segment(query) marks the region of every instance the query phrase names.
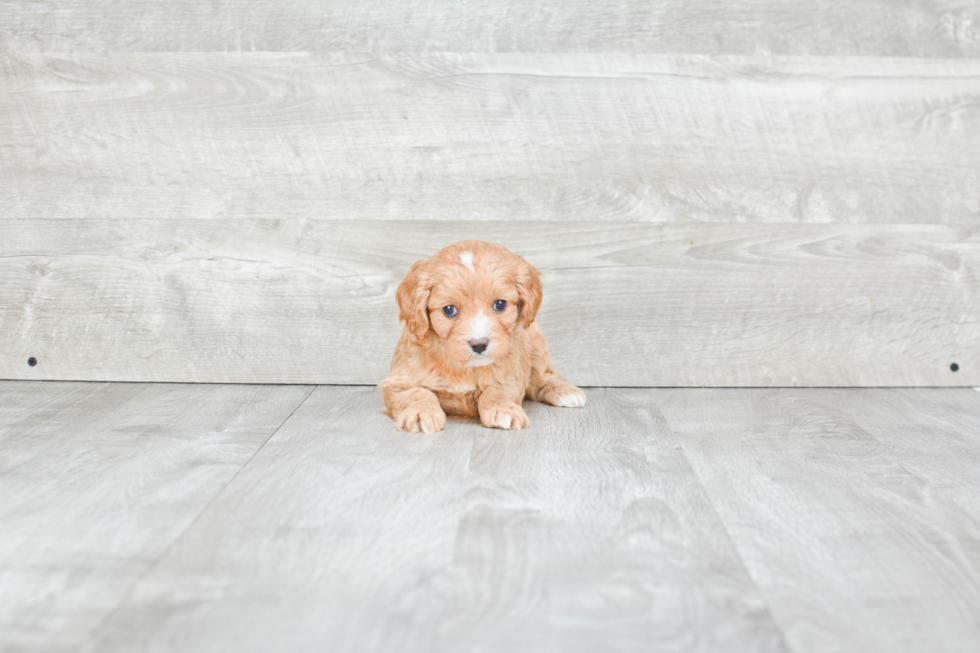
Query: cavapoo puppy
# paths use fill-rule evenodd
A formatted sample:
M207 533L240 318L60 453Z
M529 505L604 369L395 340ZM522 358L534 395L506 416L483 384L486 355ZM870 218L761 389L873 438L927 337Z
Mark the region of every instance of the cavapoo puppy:
M524 396L556 406L577 407L586 405L586 395L555 372L544 335L535 317L542 300L541 273L503 246L469 239L446 247L430 258L415 262L397 289L396 297L405 326L392 358L391 373L380 385L388 415L395 419L398 430L428 433L444 429L447 414L480 418L484 426L515 430L531 424L521 405Z

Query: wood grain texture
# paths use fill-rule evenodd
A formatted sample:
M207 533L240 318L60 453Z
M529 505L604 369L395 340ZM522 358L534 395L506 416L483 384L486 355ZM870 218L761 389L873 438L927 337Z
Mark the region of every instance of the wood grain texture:
M980 396L970 390L855 390L663 391L653 396L713 502L752 578L757 582L791 648L800 651L975 651L980 643L980 485L976 471L980 458Z
M980 479L980 395L970 389L589 390L589 407L577 411L527 403L532 428L515 433L483 429L475 420L452 419L443 433L409 436L395 431L375 388L322 387L310 389L236 386L0 382L0 644L4 651L402 651L650 651L975 651L980 644Z
M149 53L0 55L0 218L170 218L542 220L761 223L978 223L980 214L980 59L558 54L361 54L349 53Z
M558 371L578 385L709 386L976 385L980 376L980 228L939 226L757 225L671 225L564 223L559 232L551 223L282 221L0 220L0 378L209 382L376 383L385 377L400 329L393 292L412 262L464 237L499 242L524 255L545 273L545 299L539 315Z
M783 651L787 649L678 447L642 392L594 392L589 408L571 411L529 403L532 428L515 434L483 429L473 420L452 420L444 433L405 437L381 411L380 395L374 388L319 387L145 579L86 649L92 651L414 651L626 651L649 650Z
M332 51L336 50L502 52L675 52L718 54L775 54L969 57L980 55L980 9L972 2L919 0L897 3L880 0L818 1L785 0L764 2L707 0L669 1L594 0L589 2L498 0L492 2L352 1L241 0L145 2L111 0L1 2L0 52L85 51Z
M33 651L78 651L149 570L312 390L304 387L215 386L0 382L0 616L0 650L10 653Z

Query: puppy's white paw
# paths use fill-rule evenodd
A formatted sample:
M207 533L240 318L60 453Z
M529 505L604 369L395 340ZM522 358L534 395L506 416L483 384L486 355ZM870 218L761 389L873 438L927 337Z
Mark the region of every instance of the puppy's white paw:
M573 388L573 390L560 395L555 405L562 407L582 407L586 405L586 396L583 391L577 388Z
M400 412L396 419L396 427L400 431L431 433L442 430L445 426L446 416L441 407L434 407L428 404L414 404Z
M480 415L481 422L485 427L505 429L519 429L529 427L530 421L522 407L516 404L509 403L507 404L501 404L487 408Z
M552 387L544 392L541 400L549 404L560 407L580 407L585 406L587 402L585 393L580 389L566 382L562 382Z

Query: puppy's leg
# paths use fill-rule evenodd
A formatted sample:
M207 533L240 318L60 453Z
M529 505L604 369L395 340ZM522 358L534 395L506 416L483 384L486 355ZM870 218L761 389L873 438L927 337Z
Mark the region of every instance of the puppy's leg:
M586 405L586 397L583 391L565 380L554 370L544 334L535 321L528 333L532 366L527 395L533 400L561 407L580 407Z
M523 393L516 389L499 386L492 386L483 390L478 400L478 410L481 422L486 427L506 429L518 429L525 428L530 425L530 421L520 404Z
M389 413L396 421L396 427L400 431L432 433L441 430L445 427L446 417L437 397L433 392L425 388L417 387L403 390L384 393L385 403Z
M586 395L582 390L563 379L560 375L554 372L546 372L539 375L537 379L539 385L530 389L529 396L534 400L561 407L581 407L586 405Z

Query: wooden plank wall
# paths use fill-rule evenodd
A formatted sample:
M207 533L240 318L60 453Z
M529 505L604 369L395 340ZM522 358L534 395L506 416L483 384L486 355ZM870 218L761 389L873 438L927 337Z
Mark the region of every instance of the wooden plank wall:
M374 383L384 377L399 328L392 291L412 261L465 236L496 240L529 257L547 276L541 319L560 370L582 386L747 386L978 385L980 373L980 6L955 2L536 2L87 2L0 2L0 378L275 383Z

